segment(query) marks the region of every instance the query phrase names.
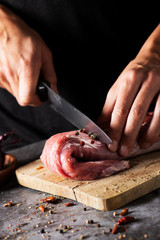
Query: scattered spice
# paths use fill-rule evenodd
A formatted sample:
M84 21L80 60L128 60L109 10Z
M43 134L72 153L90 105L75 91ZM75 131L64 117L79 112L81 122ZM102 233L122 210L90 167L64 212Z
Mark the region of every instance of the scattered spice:
M43 229L41 229L41 233L45 233L45 230Z
M134 221L135 218L131 216L127 216L123 217L117 221L117 225L123 225Z
M84 141L80 141L80 146L84 146L85 144L85 142Z
M116 224L112 230L112 234L115 234L119 232L119 226L117 225Z
M45 168L42 166L40 166L35 169L38 170Z
M91 137L94 141L97 137L97 135L93 132L88 134L90 138Z
M78 130L83 133L86 133L87 132L85 128L83 129Z
M80 239L84 239L85 237L86 236L82 235L81 234Z
M50 203L57 203L58 199L55 197L51 196L44 199L42 199L39 201Z
M128 213L128 208L123 209L120 213L120 215L124 216L125 215Z
M83 131L81 132L86 133L87 132L85 128L81 130Z
M92 139L90 143L93 144L94 144L95 141Z
M21 203L17 203L16 205L17 207L21 206Z
M100 224L98 223L93 225L96 226L94 227L100 228Z
M49 209L48 214L54 214L55 212L55 214L57 213L52 210L50 210Z
M94 222L92 219L90 220L86 220L86 224L93 224Z
M123 239L123 236L121 235L117 238L122 239Z
M116 210L114 213L113 211L113 213L114 218L117 214Z
M75 204L71 202L69 202L64 205L67 207L74 206Z
M8 201L10 202L4 204L3 206L6 207L14 206L13 202L12 201Z
M40 205L39 207L40 211L44 213L45 209L44 206Z
M106 233L106 231L104 230L102 230L102 234L105 235Z
M64 230L62 229L59 230L60 233L64 233Z

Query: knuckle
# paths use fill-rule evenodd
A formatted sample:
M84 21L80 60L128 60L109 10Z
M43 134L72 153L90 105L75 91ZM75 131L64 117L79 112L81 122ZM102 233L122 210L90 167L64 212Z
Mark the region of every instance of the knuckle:
M126 88L128 88L139 81L139 79L140 79L145 76L146 76L146 72L143 67L139 66L137 66L137 65L129 69L125 72L124 78L126 82L125 85L126 83Z
M116 115L116 117L120 118L126 116L128 114L128 110L129 110L127 105L119 105L121 106L117 106L119 107L117 108L115 113Z
M137 78L138 72L137 70L133 68L134 69L130 69L126 72L127 76L126 78L127 80L127 84L129 84L134 83Z
M130 83L134 82L137 76L137 73L135 69L130 69L128 72L128 77L129 81L127 81L127 83L132 82Z
M141 119L145 116L145 111L144 107L140 104L138 105L137 106L133 108L132 113L132 118L134 119L138 119L136 118Z
M137 78L137 74L135 70L134 69L130 69L126 71L122 78L122 80L121 84L122 88L126 91L130 91L133 87Z

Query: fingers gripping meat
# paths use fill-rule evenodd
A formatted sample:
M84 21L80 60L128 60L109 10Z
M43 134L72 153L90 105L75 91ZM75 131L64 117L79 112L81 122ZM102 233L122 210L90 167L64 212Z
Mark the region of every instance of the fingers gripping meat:
M94 141L85 133L79 131L78 136L75 131L70 131L72 132L68 132L57 134L48 139L46 143L42 154L41 159L45 166L52 171L64 177L73 179L84 180L91 180L106 177L123 170L129 168L129 161L121 160L117 153L113 153L108 150L106 145L99 141L95 140Z
M72 131L70 132L60 133L51 137L51 138L47 140L41 156L41 159L45 166L52 171L64 177L73 179L84 180L91 180L106 177L126 169L130 167L128 161L123 160L119 157L117 153L113 153L108 150L105 144L99 141L95 140L93 141L87 134L82 132L78 132L78 136L76 131ZM160 137L157 142L153 144L150 148L146 149L140 149L138 142L138 138L130 157L135 156L160 149ZM151 113L146 116L139 135L139 140L143 135L143 134L148 128L152 118L152 114Z

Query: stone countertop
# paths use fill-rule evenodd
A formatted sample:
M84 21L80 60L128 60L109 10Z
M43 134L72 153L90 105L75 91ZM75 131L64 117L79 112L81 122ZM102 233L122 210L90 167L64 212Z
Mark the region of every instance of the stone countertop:
M116 240L120 239L135 240L148 239L155 240L160 239L160 189L153 192L132 202L121 208L114 211L104 212L83 205L72 200L56 196L57 198L57 203L42 203L41 199L47 198L50 194L23 187L19 185L14 174L13 174L8 183L1 187L0 194L0 239L19 239L32 240L49 239L62 240L66 239L77 240L81 239L92 240ZM43 148L44 141L16 149L10 152L18 158L18 167L31 161L38 159ZM114 228L115 223L122 217L118 214L127 206L129 210L128 216L135 216L134 222L124 225L117 234L113 234L109 231ZM39 206L44 205L45 210L44 212L40 211ZM72 202L73 206L66 207L65 203ZM12 206L6 206L9 201L12 201ZM88 222L91 220L92 224Z

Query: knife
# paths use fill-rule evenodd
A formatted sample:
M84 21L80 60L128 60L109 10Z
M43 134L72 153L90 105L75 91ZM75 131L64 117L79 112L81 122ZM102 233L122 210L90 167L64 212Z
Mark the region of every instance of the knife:
M90 119L84 114L66 100L61 96L54 91L49 87L49 83L46 81L41 81L41 79L38 83L37 88L37 93L40 98L41 101L44 101L49 100L49 104L51 108L79 129L86 129L87 133L95 136L102 142L108 144L110 144L112 141L107 134Z

